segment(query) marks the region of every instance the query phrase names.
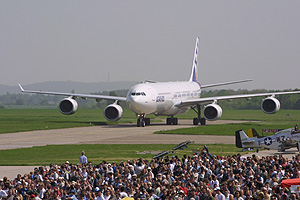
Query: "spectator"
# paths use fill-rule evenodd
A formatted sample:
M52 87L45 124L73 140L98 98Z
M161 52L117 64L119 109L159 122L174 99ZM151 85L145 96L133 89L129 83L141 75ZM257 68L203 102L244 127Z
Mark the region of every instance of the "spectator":
M88 160L87 162L87 156L86 158L85 153L86 152L82 151L81 156L79 158L79 163L82 164L87 164Z
M114 199L120 199L126 197L133 197L143 199L201 199L205 200L222 199L286 199L290 197L292 199L299 199L299 193L291 194L287 188L280 188L280 183L282 179L298 177L300 169L300 156L298 155L291 160L286 159L281 156L268 156L260 158L254 156L245 158L240 155L226 156L210 156L205 149L205 152L191 156L185 155L182 159L174 155L171 159L167 156L162 158L150 160L150 161L142 159L110 164L104 161L95 165L88 163L77 165L67 162L61 165L51 165L48 167L35 168L33 173L21 175L17 175L16 180L9 180L6 178L0 179L0 194L3 199L40 199L95 199L99 200Z

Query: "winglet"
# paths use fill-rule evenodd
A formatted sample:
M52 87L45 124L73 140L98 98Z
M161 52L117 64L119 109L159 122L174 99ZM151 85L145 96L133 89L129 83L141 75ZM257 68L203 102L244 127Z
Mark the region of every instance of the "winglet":
M196 40L194 55L192 69L191 75L189 81L190 82L196 82L200 84L198 81L198 55L199 41L199 37L197 37Z
M23 87L22 87L20 83L18 84L21 91L24 92L25 91Z

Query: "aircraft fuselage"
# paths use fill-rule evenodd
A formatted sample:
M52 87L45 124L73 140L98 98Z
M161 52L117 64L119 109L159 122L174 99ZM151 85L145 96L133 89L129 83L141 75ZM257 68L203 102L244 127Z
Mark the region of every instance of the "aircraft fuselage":
M182 100L192 99L195 98L199 98L201 93L200 85L196 82L166 82L154 83L144 82L146 83L141 83L134 86L130 89L127 95L127 105L130 110L137 114L145 114L164 115L168 115L166 116L181 114L186 112L190 109L188 107L180 109L173 105Z

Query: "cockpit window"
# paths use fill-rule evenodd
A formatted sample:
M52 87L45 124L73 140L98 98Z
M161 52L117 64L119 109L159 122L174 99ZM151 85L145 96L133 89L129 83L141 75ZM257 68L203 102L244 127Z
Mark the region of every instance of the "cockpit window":
M145 92L133 92L132 91L131 96L146 96Z

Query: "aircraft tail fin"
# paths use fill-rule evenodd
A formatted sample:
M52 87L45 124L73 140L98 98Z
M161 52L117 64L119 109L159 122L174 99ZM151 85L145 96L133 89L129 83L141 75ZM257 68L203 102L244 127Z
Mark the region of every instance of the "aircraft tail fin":
M244 141L248 139L249 138L245 133L243 130L239 130L235 132L236 143L236 147L241 148L243 148L243 142L241 141Z
M199 41L199 37L197 37L196 40L194 55L192 69L191 75L189 81L190 82L196 82L200 84L198 81L198 57Z
M253 136L258 138L262 138L264 136L262 136L253 128L252 127Z
M262 136L253 128L248 130L248 136L250 137L255 137L260 138L264 137Z

